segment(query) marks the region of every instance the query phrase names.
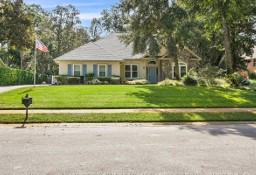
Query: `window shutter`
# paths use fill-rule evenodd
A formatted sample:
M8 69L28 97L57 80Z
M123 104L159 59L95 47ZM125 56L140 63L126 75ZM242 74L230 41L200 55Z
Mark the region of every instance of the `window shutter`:
M87 72L87 65L85 64L83 64L82 69L82 76L86 76L85 75Z
M112 76L112 65L108 65L108 76Z
M72 64L68 64L68 76L72 76Z
M98 75L98 69L97 64L93 64L93 73L96 78Z

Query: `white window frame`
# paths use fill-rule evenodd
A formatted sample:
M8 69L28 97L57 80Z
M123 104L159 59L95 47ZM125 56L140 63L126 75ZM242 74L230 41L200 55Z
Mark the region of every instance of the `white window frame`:
M107 75L107 65L105 64L98 64L98 77L106 77ZM105 66L105 76L100 76L100 66Z
M183 62L179 62L179 75L181 78L181 67L184 66L186 67L186 74L188 72L188 68L187 64ZM174 76L175 72L174 67L175 69L175 63L173 63L172 66L172 76L173 80L175 77Z
M134 79L139 77L139 65L137 64L125 64L124 67L124 74L125 78L127 78ZM130 74L131 72L130 77L126 77L126 73L127 71L125 69L126 66L130 66L130 71L131 69ZM137 77L133 77L133 71L132 66L137 66Z
M253 67L256 67L256 58L254 59L253 60Z
M80 64L74 64L73 67L73 76L75 76L75 66L80 66L80 75L78 76L81 76L82 70L82 65Z

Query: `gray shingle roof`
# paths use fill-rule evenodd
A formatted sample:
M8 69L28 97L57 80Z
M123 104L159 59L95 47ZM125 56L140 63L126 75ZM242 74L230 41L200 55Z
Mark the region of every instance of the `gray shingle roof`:
M87 60L89 61L94 60L98 60L115 61L127 59L135 59L142 58L144 54L140 54L132 55L132 45L127 46L119 39L120 33L112 33L112 34L95 42L86 43L86 44L55 59L54 58L55 61L74 60Z

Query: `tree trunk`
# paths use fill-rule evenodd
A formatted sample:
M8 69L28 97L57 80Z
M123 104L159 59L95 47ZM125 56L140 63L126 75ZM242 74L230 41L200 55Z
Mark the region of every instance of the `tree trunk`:
M175 76L176 80L180 80L181 79L179 73L179 66L177 54L176 55L174 58L175 68Z
M20 55L20 69L24 68L23 67L24 53L24 47L22 47L19 49Z
M224 3L226 4L221 4L220 0L219 3L219 5L221 12L220 11L221 16L222 26L224 38L225 57L226 68L227 70L227 74L233 73L233 59L231 45L230 38L230 34L229 29L227 25L226 16L226 12L229 1L228 0Z

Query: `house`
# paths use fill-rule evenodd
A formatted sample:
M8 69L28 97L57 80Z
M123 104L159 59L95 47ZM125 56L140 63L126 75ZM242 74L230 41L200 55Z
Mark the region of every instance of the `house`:
M133 55L132 45L128 45L128 46L119 39L120 33L112 33L112 34L95 42L91 42L84 45L53 60L59 65L59 75L78 76L82 76L88 73L93 73L97 77L103 77L116 75L128 80L131 80L142 77L146 79L152 83L156 83L166 78L175 78L174 72L175 68L174 63L172 59L167 57L167 53L163 48L160 53L157 57L151 58L147 53L141 54L137 54ZM200 59L197 55L187 48L183 49L185 50L184 56L179 59L180 60L179 64L180 76L185 75L191 67L193 67L197 64Z
M244 70L238 71L239 75L243 76L244 77L248 77L250 73L251 74L252 73L256 75L256 45L253 49L253 54L250 56L243 55L242 58L244 58L246 60L247 64L247 70Z
M249 73L253 73L256 74L256 45L253 50L253 55L251 57L247 57L244 59L248 60L247 69Z

